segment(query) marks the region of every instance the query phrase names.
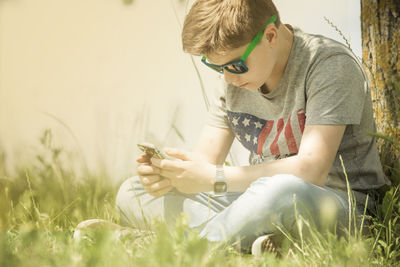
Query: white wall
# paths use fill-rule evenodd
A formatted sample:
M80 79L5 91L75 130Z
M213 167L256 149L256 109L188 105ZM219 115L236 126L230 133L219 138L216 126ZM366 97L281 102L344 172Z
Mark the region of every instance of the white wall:
M274 0L275 3L279 10L283 22L299 26L305 31L310 33L321 34L344 43L345 43L343 39L339 34L324 18L325 17L335 25L342 32L346 39L350 41L351 47L355 54L361 57L361 33L360 10L360 0L337 0L333 1L329 0L304 0L300 1L286 0Z
M0 0L0 144L7 153L9 167L18 161L29 160L38 149L38 138L45 128L52 128L57 142L70 151L81 149L83 157L91 169L95 169L99 163L104 163L110 174L119 180L134 172L136 164L134 160L138 152L135 143L144 139L157 140L171 146L178 146L189 149L194 145L206 113L198 80L189 56L181 51L180 29L172 5L176 6L179 19L183 20L185 7L179 5L180 1L134 0L133 5L125 5L122 0ZM360 54L359 1L306 0L302 1L277 0L276 4L280 10L283 22L299 26L308 32L321 33L341 41L341 37L324 21L323 16L329 17L351 39L354 50ZM215 83L215 74L198 64L207 89L212 90ZM170 130L173 121L187 140L183 143L174 132Z

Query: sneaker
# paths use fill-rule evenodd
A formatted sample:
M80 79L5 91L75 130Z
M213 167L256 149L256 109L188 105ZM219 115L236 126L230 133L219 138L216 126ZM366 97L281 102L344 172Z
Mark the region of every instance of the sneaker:
M128 236L141 236L147 234L148 236L149 231L144 231L127 227L122 226L107 220L101 219L91 219L80 222L77 226L74 231L73 237L75 240L79 240L88 235L89 232L99 231L104 230L109 231L113 231L118 239Z
M269 235L264 235L257 238L253 243L251 249L251 254L257 257L259 257L263 255L263 253L271 253L277 255L277 244L276 240L274 240L275 235L273 234L267 234Z

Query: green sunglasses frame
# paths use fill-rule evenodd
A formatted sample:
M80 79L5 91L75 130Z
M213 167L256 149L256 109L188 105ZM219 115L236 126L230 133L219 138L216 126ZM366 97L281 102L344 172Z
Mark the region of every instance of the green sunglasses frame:
M222 65L217 65L207 62L206 58L204 55L201 60L205 65L206 65L212 69L220 73L224 73L224 69L234 74L242 74L248 72L248 68L245 64L245 60L247 59L250 54L259 43L262 40L263 34L268 25L272 23L276 22L277 18L278 18L277 15L273 15L266 24L263 29L259 31L255 37L249 45L245 51L241 59ZM234 71L227 67L230 67L228 66L237 66L243 68L243 71ZM234 67L234 70L238 68Z

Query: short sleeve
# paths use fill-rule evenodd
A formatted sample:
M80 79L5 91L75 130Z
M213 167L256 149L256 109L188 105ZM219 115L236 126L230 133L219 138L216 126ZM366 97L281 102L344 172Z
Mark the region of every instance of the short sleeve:
M360 65L350 55L344 54L336 54L318 62L310 69L306 83L306 95L307 99L306 106L306 125L319 124L347 125L351 124L360 125L364 104L369 92L368 85Z
M226 106L226 95L227 85L222 78L220 78L216 87L209 95L209 101L210 105L206 122L208 125L220 128L230 128L227 115Z

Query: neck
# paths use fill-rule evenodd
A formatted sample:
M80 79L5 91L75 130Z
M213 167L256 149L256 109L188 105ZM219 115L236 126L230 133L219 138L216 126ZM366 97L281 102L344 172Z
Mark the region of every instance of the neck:
M268 93L276 89L285 71L287 63L289 59L290 54L294 39L294 35L292 31L286 25L282 24L279 28L279 44L277 47L277 60L272 73L270 77L266 82L261 88L263 93Z

